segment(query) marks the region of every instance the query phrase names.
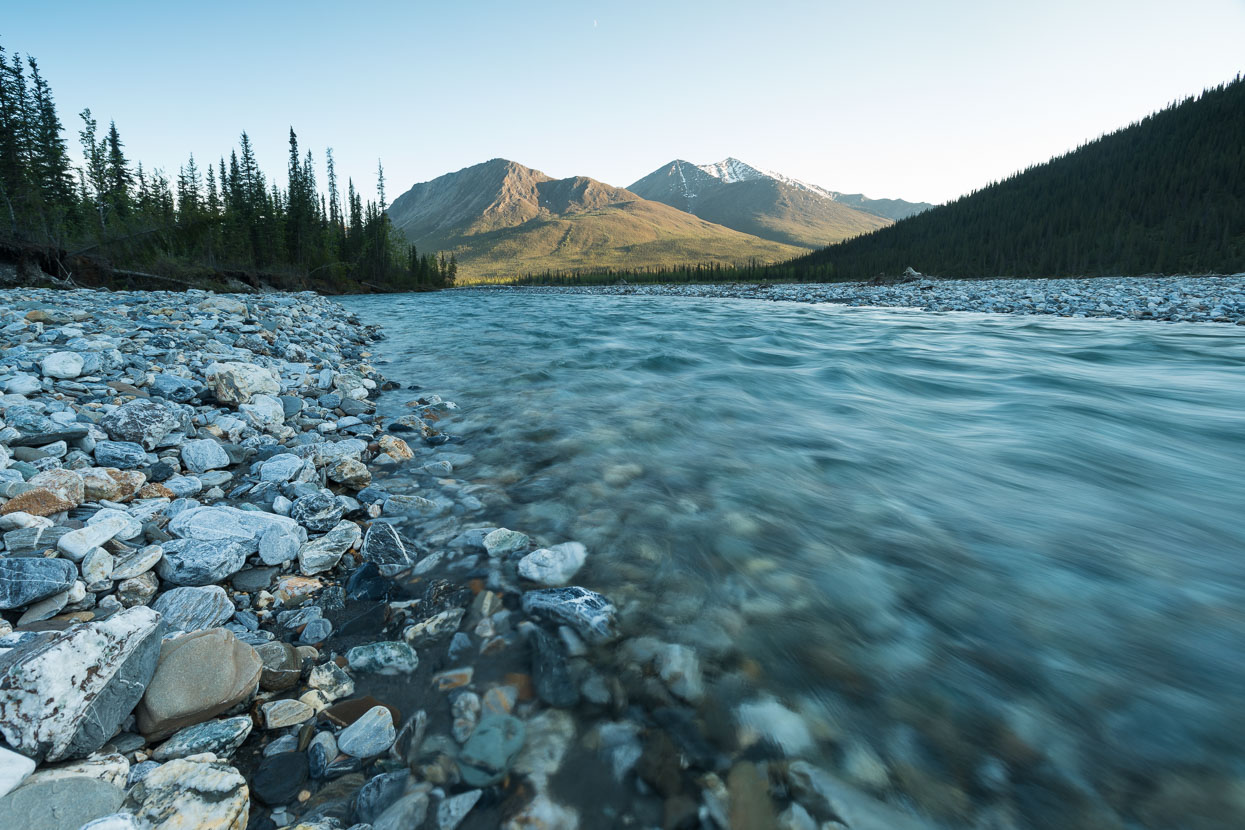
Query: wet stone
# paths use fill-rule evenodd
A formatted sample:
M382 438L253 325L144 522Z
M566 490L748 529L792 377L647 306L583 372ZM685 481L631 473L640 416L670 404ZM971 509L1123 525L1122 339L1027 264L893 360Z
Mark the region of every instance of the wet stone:
M363 558L366 562L381 566L392 566L396 568L410 567L413 563L396 529L389 522L375 521L369 527L364 537L361 552Z
M383 641L357 646L347 651L347 660L352 670L385 675L398 675L414 673L419 663L417 654L410 646L403 642Z
M527 548L530 544L530 538L522 533L504 528L500 528L491 532L484 537L483 544L489 556L494 557L503 556Z
M369 824L373 822L404 794L410 774L406 770L383 773L372 778L359 790L355 800L355 819L361 823Z
M260 801L271 806L286 804L294 801L309 776L309 765L306 753L300 752L279 752L263 759L249 781L252 794Z
M455 830L463 821L471 810L479 801L484 791L477 789L444 799L438 806L436 814L437 830Z
M525 593L522 598L522 606L525 613L569 626L587 641L597 644L607 642L615 637L614 624L616 609L605 597L598 593L577 586L536 590Z
M501 715L491 715L480 721L457 759L463 781L470 787L486 787L501 782L523 746L526 732L523 722L511 716Z
M393 718L388 708L376 705L337 735L338 747L340 751L358 758L369 758L380 754L389 748L394 742L396 735Z
M579 701L579 690L571 671L567 657L560 641L540 628L533 627L530 633L531 660L533 685L539 699L551 706L562 708L573 707Z

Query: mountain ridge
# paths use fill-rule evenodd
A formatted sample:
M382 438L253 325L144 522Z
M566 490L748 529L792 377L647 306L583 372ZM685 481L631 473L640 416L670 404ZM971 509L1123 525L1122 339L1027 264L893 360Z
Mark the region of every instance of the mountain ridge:
M775 261L802 253L800 248L733 230L583 175L559 179L507 159L496 158L414 185L387 208L393 225L421 250L454 252L463 281L488 281L539 271L661 266L690 262L716 262L725 265L752 260Z
M715 223L764 238L806 248L815 248L875 230L926 208L925 203L911 203L900 200L871 200L860 194L844 194L750 165L733 157L712 164L696 165L681 159L676 159L630 185L628 189L646 198L662 202Z

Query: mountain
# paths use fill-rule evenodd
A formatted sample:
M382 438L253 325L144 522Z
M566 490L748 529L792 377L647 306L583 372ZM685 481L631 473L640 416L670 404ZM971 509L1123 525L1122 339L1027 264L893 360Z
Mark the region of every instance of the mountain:
M1214 88L1074 150L961 198L865 236L831 246L779 267L792 279L855 279L898 274L910 266L925 273L959 277L1017 276L1032 277L1245 272L1245 77Z
M715 223L764 238L808 248L814 248L872 231L932 206L898 200L873 200L858 194L843 194L751 166L733 157L714 164L697 165L681 160L675 160L631 185L628 189L643 197L670 205Z
M499 157L416 185L394 201L387 211L392 222L418 250L453 252L458 262L460 282L489 281L533 272L620 268L639 269L693 262L741 263L753 260L771 262L800 254L799 248L733 230L587 177L555 179L539 171Z

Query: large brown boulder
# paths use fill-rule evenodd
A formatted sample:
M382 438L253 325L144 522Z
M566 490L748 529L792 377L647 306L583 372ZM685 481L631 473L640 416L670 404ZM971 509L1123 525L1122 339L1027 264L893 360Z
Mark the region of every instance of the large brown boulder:
M140 732L150 740L160 740L182 728L208 720L238 704L257 691L263 664L254 648L238 640L232 632L221 627L195 632L164 643L156 670L135 713Z

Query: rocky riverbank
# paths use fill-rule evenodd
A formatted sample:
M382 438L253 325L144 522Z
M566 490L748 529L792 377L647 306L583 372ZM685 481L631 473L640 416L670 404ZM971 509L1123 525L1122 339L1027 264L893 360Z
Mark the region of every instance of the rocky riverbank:
M707 297L912 308L938 312L963 311L1178 322L1245 323L1245 274L1213 277L1152 277L1036 280L1002 279L955 280L917 277L885 286L862 283L783 284L629 285L546 287L523 288L527 292L655 296Z
M782 756L796 717L777 703L738 724L749 738L709 741L707 724L730 732L729 713L705 712L700 664L693 650L644 638L621 641L616 609L606 597L572 583L591 553L575 541L541 540L487 523L490 502L506 497L500 484L455 478L472 456L435 424L453 405L433 395L398 390L372 366L379 332L314 294L241 296L188 293L15 290L0 293L0 809L15 828L176 828L569 828L611 825L680 828L922 826L805 762ZM391 390L407 414L378 415L376 397Z

